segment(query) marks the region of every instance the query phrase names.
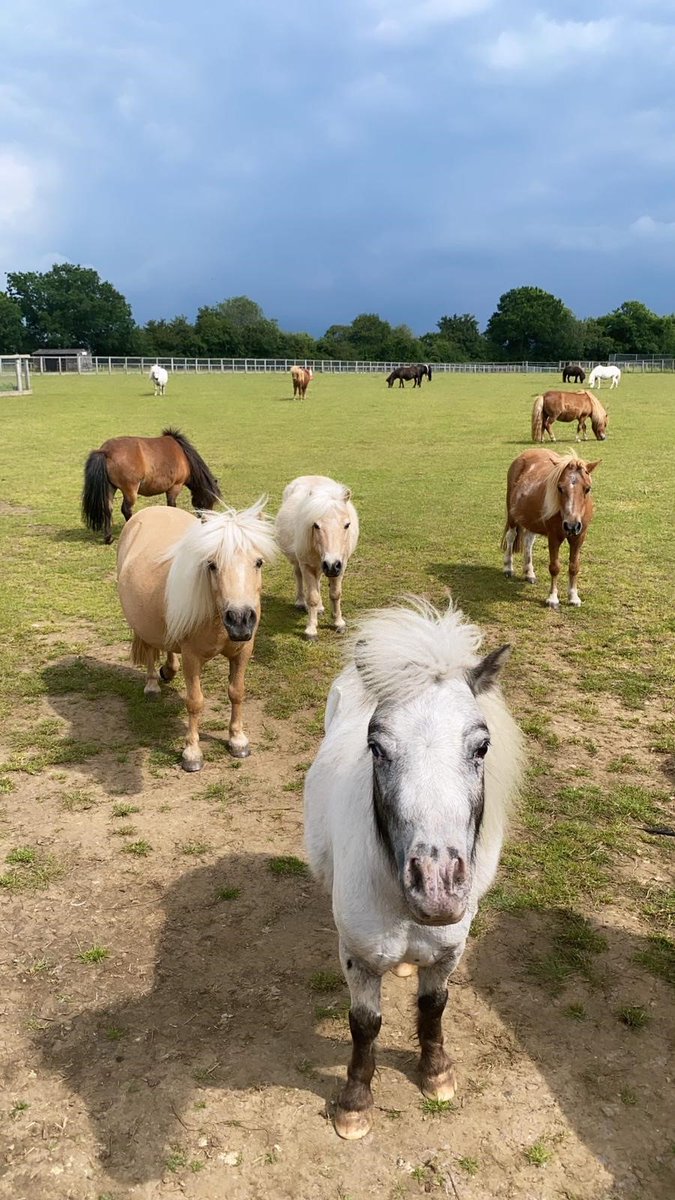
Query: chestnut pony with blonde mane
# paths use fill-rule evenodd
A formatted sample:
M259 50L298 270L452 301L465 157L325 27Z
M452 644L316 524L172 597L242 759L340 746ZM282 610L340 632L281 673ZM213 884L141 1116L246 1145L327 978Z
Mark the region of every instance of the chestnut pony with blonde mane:
M247 757L250 751L242 720L245 670L252 654L259 621L263 562L274 558L276 548L270 522L262 511L267 498L242 511L206 512L197 517L181 509L152 506L138 513L126 524L118 543L117 569L118 590L123 611L133 632L132 660L146 669L145 695L152 696L160 693L159 679L168 683L176 674L181 654L187 694L188 734L182 757L183 768L190 773L202 769L203 757L199 744L199 723L204 704L200 678L204 664L220 653L228 659L231 712L227 749L235 758ZM164 665L157 672L157 662L162 652L167 653Z
M295 364L291 369L291 373L293 385L293 396L299 395L300 399L304 399L309 384L313 378L313 371L309 368L305 368Z
M296 579L296 607L308 611L308 622L304 636L313 641L318 635L317 616L324 611L321 599L321 575L328 577L335 629L341 633L346 626L341 609L342 582L348 561L358 542L359 524L357 512L351 501L351 490L342 484L323 476L303 476L294 480L285 488L276 522L276 532L280 547L293 566Z
M509 468L507 476L507 517L502 543L504 554L504 574L513 577L513 553L524 549L524 576L531 584L536 581L532 560L532 552L536 534L548 537L551 590L546 602L550 607L559 608L557 581L560 570L559 552L562 544L566 539L570 546L569 571L569 603L578 607L581 603L577 589L580 554L594 510L591 494L591 475L600 462L587 463L572 453L561 456L549 450L533 449L524 452L516 458Z
M555 443L556 439L550 428L556 420L566 423L577 420L577 442L583 431L583 440L587 440L586 420L590 416L593 432L597 440L605 440L608 420L608 416L606 411L590 390L575 392L556 390L550 390L536 397L533 407L531 424L532 440L543 442L544 433L548 434L550 440Z

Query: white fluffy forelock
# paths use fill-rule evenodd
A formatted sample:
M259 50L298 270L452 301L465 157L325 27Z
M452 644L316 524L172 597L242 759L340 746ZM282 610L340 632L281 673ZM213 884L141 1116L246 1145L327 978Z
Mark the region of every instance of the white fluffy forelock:
M357 631L350 640L350 653L358 668L359 677L366 690L379 702L403 702L417 695L431 684L458 676L477 663L482 634L478 628L466 621L462 612L451 604L445 612L441 612L430 603L418 597L408 597L405 604L373 612L361 621Z
M240 555L261 558L266 562L272 561L277 552L272 520L262 512L268 497L262 496L254 505L240 511L230 508L217 512L206 511L191 526L186 533L163 557L162 561L170 563L166 586L166 613L167 637L171 643L180 642L199 626L208 622L213 614L213 594L205 566L211 560L222 570Z

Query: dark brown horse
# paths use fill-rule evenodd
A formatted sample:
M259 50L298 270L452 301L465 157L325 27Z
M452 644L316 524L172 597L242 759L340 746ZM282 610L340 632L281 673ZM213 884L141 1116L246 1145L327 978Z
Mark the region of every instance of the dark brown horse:
M577 590L577 580L581 548L594 512L591 474L598 465L598 461L587 463L572 454L561 456L547 449L529 449L520 454L509 467L507 478L507 519L501 546L504 551L504 574L513 577L513 553L523 549L525 578L531 583L536 582L532 559L532 550L536 535L542 534L548 537L551 591L545 603L555 608L559 607L557 582L560 570L559 553L562 543L567 540L570 546L569 573L569 603L575 607L581 604Z
M87 527L95 532L103 531L105 544L112 543L112 514L115 491L119 488L123 493L122 513L126 521L131 517L138 495L153 496L166 492L167 504L174 507L183 485L190 490L195 508L211 510L222 497L216 480L206 464L189 440L177 430L167 427L159 438L121 437L108 440L98 449L91 452L86 460L82 501L82 516Z
M413 380L413 387L421 387L422 379L426 376L431 382L432 376L432 369L430 364L415 364L408 366L402 366L394 369L386 379L387 384L389 388L393 387L394 381L398 379L400 388L405 386L405 380Z
M583 368L578 364L568 364L563 367L562 374L562 382L566 383L574 381L581 383L585 382L586 374Z

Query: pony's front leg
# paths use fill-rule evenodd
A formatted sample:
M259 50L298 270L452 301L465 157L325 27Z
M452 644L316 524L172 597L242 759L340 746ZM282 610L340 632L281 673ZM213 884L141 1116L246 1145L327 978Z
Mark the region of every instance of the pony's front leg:
M536 576L533 565L533 549L536 538L535 534L526 531L524 534L524 574L527 581L533 585L536 581Z
M203 757L199 744L199 724L204 705L204 701L200 678L203 660L190 651L184 649L182 653L183 665L183 670L186 686L186 705L188 713L188 734L186 744L182 753L182 765L184 770L188 772L198 772L203 766Z
M549 551L549 570L551 578L551 591L545 603L549 606L555 608L559 608L558 585L558 578L560 571L559 551L561 543L554 535L550 534L548 539Z
M347 1082L341 1091L337 1101L334 1118L335 1129L340 1137L350 1140L360 1139L368 1133L372 1124L373 1095L370 1087L375 1068L374 1044L381 1027L381 978L376 975L341 943L340 948L340 960L350 991L351 1002L349 1021L352 1040L352 1052L347 1074Z
M231 715L229 729L229 737L226 744L229 752L234 758L244 758L250 756L250 748L249 741L243 730L242 709L245 690L244 682L246 669L253 650L253 642L244 645L240 651L229 661L229 676L228 695L231 705Z
M341 573L339 576L330 578L329 585L329 591L333 615L334 627L338 632L343 632L346 628L346 623L342 615L341 602L343 576Z
M306 610L307 606L304 595L303 580L303 574L300 566L297 562L293 563L296 583L296 592L295 607L301 610Z
M570 551L569 568L569 587L568 598L571 605L577 607L581 606L581 601L577 589L577 581L579 570L581 548L585 539L586 532L585 530L578 536L569 538Z
M315 640L318 635L318 615L321 609L320 579L310 570L303 566L302 573L304 592L308 616L308 622L303 635L310 640Z
M448 998L447 981L460 958L464 948L464 942L432 966L419 968L417 1032L421 1050L419 1068L421 1089L426 1098L438 1100L451 1100L456 1089L456 1079L452 1063L445 1051L442 1028L442 1019Z

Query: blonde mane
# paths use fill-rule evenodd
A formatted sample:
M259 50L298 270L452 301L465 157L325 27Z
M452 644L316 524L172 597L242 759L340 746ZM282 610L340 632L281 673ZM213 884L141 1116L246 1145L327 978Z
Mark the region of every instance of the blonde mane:
M545 488L542 506L541 518L545 521L554 516L559 510L559 501L558 486L565 471L570 468L582 471L586 469L587 464L572 451L562 455L551 455L552 461L551 469L543 481Z
M343 483L331 482L316 487L299 502L296 512L296 525L297 531L296 550L300 557L310 555L311 551L313 526L333 513L339 518L350 521L349 538L349 556L354 552L358 539L359 529L357 512L350 500L350 491Z
M269 562L275 557L277 551L272 522L263 512L268 496L261 496L254 505L238 512L232 508L219 512L204 512L191 526L183 537L162 556L160 562L170 562L166 585L166 623L168 644L176 644L188 637L201 625L210 621L214 613L213 595L206 564L213 561L221 572L237 557L243 555Z
M591 403L591 420L593 425L606 424L608 418L606 410L591 391L587 390L586 393Z
M443 614L423 598L408 597L405 604L372 612L360 622L358 629L350 641L349 654L356 664L361 682L372 698L378 702L405 702L427 688L430 684L462 674L477 663L482 634L479 628L467 622L462 612L451 604Z

